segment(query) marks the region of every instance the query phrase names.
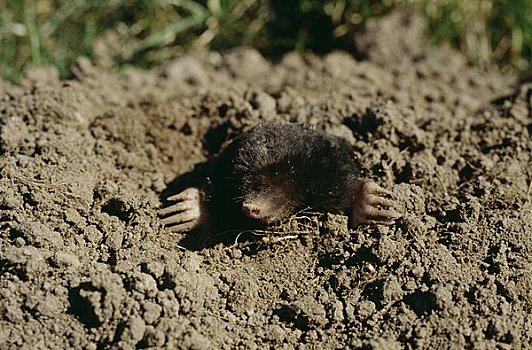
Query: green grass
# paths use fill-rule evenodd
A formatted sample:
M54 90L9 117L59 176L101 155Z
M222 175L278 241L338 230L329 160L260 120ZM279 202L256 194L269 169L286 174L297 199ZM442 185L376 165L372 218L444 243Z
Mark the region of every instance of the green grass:
M473 62L492 63L525 71L532 67L532 0L286 0L8 0L0 0L0 78L16 81L26 68L52 64L58 68L62 77L69 77L71 64L78 56L87 56L108 69L119 69L132 65L149 68L188 50L203 48L221 50L240 45L252 45L268 55L278 55L290 50L304 51L309 49L320 54L338 48L353 50L351 38L367 19L386 14L396 7L410 7L428 19L430 42L435 45L447 42L460 50Z

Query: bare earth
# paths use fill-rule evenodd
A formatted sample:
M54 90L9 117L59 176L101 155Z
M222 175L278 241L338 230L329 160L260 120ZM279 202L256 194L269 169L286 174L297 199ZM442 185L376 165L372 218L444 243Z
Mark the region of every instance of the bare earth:
M77 63L74 80L60 81L48 74L34 74L21 86L0 85L0 349L122 348L215 349L338 349L348 348L381 349L443 348L508 349L528 348L532 342L532 84L521 84L516 77L501 74L494 68L469 67L461 56L443 48L416 54L406 48L399 59L374 48L366 61L358 61L343 52L320 57L289 54L274 64L250 49L183 57L156 71L132 71L122 75L101 71L82 59ZM405 216L391 227L348 229L345 216L322 214L292 219L283 234L243 233L181 235L168 232L159 223L156 211L164 195L181 177L219 151L226 140L260 121L309 123L332 134L346 137L362 157L368 176L395 193Z

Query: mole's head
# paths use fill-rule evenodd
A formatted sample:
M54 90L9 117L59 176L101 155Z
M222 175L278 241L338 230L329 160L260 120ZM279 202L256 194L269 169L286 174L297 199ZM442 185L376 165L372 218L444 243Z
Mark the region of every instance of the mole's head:
M242 184L242 210L245 215L251 219L256 220L267 224L284 218L294 213L301 204L295 190L294 178L287 173L278 171L274 169L263 169L258 173L252 173L244 177Z

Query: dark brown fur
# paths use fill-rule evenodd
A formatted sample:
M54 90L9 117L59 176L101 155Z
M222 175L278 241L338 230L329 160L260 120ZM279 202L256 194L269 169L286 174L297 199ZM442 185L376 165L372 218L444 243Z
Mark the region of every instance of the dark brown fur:
M258 203L271 212L270 218L274 220L283 218L301 209L308 208L342 214L352 207L354 187L359 174L359 168L352 148L346 140L310 128L299 124L263 124L256 126L233 141L225 150L216 162L209 178L208 195L210 206L216 216L225 215L241 215L243 203ZM271 203L271 206L263 203Z

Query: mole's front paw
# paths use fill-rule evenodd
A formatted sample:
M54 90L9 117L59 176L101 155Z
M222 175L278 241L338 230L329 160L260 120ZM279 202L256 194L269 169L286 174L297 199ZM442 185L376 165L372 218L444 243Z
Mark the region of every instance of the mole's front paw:
M205 223L206 219L206 210L203 193L197 188L190 187L186 189L178 194L173 196L168 197L168 201L175 201L176 203L159 210L158 214L162 217L161 222L163 225L168 226L170 231L180 233L190 231L199 227Z
M384 189L374 182L367 180L361 180L358 185L353 205L351 221L354 226L362 224L375 225L390 225L394 223L396 219L402 216L400 213L395 210L397 204L393 199L393 193Z

